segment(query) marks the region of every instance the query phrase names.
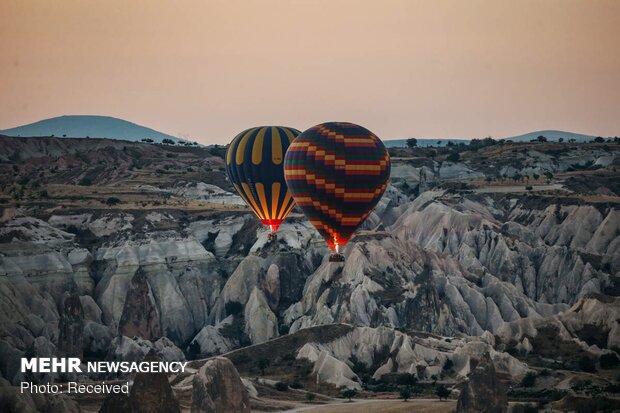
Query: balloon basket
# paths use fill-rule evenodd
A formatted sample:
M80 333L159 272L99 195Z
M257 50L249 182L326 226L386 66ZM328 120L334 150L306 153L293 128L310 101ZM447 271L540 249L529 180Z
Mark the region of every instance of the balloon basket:
M268 236L268 240L271 241L276 241L278 239L277 234L273 233L269 233Z
M329 258L329 262L344 262L345 260L345 258L343 254L339 253L332 253Z

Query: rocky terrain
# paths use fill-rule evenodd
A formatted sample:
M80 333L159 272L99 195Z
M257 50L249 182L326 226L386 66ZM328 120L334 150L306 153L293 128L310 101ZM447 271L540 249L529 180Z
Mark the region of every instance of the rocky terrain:
M213 411L217 389L203 359L224 354L240 373L249 398L234 403L267 409L263 400L292 397L281 406L282 411L306 397L304 390L274 391L277 382L318 388L317 393L334 396L343 387L370 394L377 391L397 392L403 377L414 377L422 394L429 394L437 382L447 385L455 398L470 375L473 381L479 360L489 360L512 400L524 398L551 400L567 396L617 395L620 302L620 199L619 183L620 147L619 143L502 143L435 148L391 149L394 164L390 188L345 252L345 263L328 263L326 245L302 215L293 213L280 228L277 242L269 242L266 231L230 189L223 171L222 148L181 147L99 139L0 138L0 380L5 391L24 380L61 382L72 378L51 374L24 377L19 371L19 357L62 355L104 360L140 360L153 349L164 360L193 360L193 373L169 380L183 410ZM81 377L85 379L117 379L113 377Z

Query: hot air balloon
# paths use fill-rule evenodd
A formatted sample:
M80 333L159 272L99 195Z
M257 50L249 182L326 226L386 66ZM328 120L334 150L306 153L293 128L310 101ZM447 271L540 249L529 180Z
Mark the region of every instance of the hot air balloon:
M226 155L226 169L229 179L240 196L261 221L265 225L270 228L269 240L275 240L278 227L295 205L284 178L283 163L284 154L292 141L299 135L300 131L292 128L276 126L266 126L247 129L235 137L229 146Z
M301 133L291 144L285 156L284 164L285 178L289 189L296 203L323 237L333 253L330 257L330 261L343 261L344 257L340 253L339 248L347 244L352 235L377 204L386 189L390 173L390 160L388 152L380 139L363 127L351 123L331 122L317 125Z

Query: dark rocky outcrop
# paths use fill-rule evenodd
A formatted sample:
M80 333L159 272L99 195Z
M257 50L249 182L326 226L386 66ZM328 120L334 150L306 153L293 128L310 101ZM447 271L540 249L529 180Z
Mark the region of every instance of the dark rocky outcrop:
M248 394L235 367L229 359L221 357L217 357L206 362L199 370L193 378L192 403L191 408L191 413L250 413L250 404Z
M167 377L166 373L138 373L135 377L129 396L116 394L111 394L107 397L98 413L117 413L121 412L134 413L181 413L180 406L173 392ZM162 361L156 351L152 350L144 357L144 362L155 362Z
M62 356L82 358L83 352L84 311L78 294L74 291L65 295L59 322L58 354Z
M121 335L129 337L139 337L148 340L153 340L161 337L161 331L159 323L159 317L152 293L146 275L140 267L130 281L118 330Z
M500 381L497 376L493 362L487 353L479 361L470 374L469 380L461 392L457 404L457 413L506 413L508 410L508 404L505 386Z

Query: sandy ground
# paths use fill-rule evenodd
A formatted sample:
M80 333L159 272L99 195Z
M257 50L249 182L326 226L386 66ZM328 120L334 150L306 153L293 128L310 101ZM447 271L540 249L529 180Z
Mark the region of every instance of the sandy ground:
M401 400L358 400L351 402L337 402L318 406L314 405L301 405L293 409L285 411L284 413L302 412L315 413L344 413L348 412L363 413L377 413L375 412L390 413L412 412L419 413L447 413L456 409L456 401L440 401L436 399L414 399L404 402Z

